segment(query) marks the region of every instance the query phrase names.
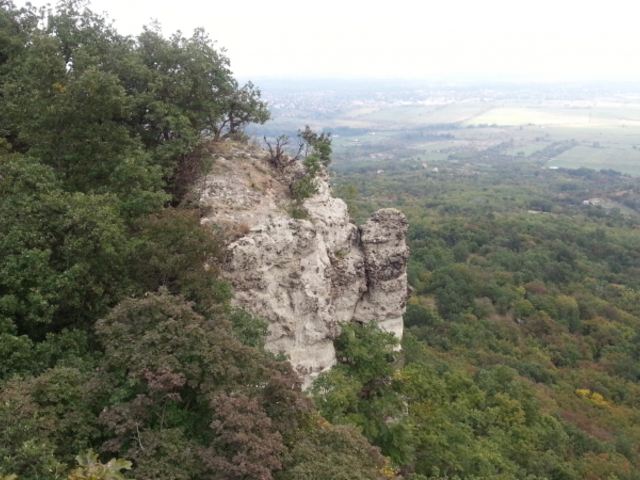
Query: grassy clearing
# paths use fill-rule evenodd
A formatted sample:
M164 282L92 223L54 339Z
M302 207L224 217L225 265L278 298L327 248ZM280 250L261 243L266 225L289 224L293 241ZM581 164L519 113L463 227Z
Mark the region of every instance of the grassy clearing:
M584 167L598 170L603 169L613 169L625 173L636 175L640 175L640 150L635 150L628 148L610 145L604 145L599 148L595 148L591 146L580 145L569 150L554 158L549 162L549 166L556 166L566 168L577 168Z
M526 125L530 124L537 125L572 124L584 124L588 123L589 117L588 112L583 110L571 109L541 108L510 108L495 108L464 123L471 125L486 125L515 126Z
M362 108L357 108L350 110L340 115L344 118L356 118L361 117L366 115L370 115L378 111L380 109L377 107L366 107Z
M483 112L489 107L481 104L465 103L461 103L439 106L408 106L394 107L383 109L371 114L359 117L359 120L373 124L388 123L417 126L418 125L431 125L436 124L459 123Z
M625 105L610 103L598 103L591 109L593 120L602 123L611 123L611 121L629 120L631 121L640 122L640 105Z

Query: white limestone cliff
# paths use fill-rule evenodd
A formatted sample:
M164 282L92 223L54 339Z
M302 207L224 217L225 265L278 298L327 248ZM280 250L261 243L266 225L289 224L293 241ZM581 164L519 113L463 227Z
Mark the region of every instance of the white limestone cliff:
M203 220L203 224L214 224L230 232L229 255L222 274L234 285L234 303L267 320L270 333L266 347L274 352L285 351L307 387L320 372L329 368L336 362L333 340L339 333L339 323L377 321L382 328L402 337L402 318L408 297L406 270L408 251L405 241L408 222L402 213L394 209L384 209L377 212L360 228L350 222L346 204L341 200L332 197L326 175L317 179L318 193L303 204L309 214L307 219L293 219L289 213L291 206L287 175L271 166L262 150L245 146L227 145L227 150L217 157L212 172L203 178L197 192L200 204L207 213Z

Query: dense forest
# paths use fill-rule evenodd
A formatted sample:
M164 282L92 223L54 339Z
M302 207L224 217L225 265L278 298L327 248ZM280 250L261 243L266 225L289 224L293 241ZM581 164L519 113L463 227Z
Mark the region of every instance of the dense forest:
M166 37L153 25L134 38L121 36L102 17L91 12L80 0L61 2L55 9L18 8L8 1L0 1L0 478L39 479L292 479L382 479L389 472L388 461L354 427L328 424L319 414L288 363L263 350L267 326L262 321L230 306L231 287L218 278L217 264L225 249L220 233L201 227L198 209L182 206L185 192L206 167L216 143L229 139L243 141L242 128L252 122L263 123L270 116L254 85L239 85L231 74L228 60L203 31Z
M412 478L640 479L640 360L640 180L611 171L547 169L537 156L516 159L489 152L474 162L450 160L427 168L419 161L347 162L336 164L335 191L348 200L353 215L361 219L377 208L395 206L409 216L410 282L414 290L405 318L404 357L396 354L394 369L380 357L366 369L359 366L365 357L363 344L393 344L393 339L367 329L348 330L337 345L344 363L319 379L313 388L324 416L332 423L358 425L362 432Z

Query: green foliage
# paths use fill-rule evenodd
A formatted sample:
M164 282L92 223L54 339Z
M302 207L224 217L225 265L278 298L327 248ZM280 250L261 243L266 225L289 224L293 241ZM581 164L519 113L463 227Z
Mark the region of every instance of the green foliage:
M292 218L297 219L308 219L309 217L309 213L304 206L297 202L294 202L292 206L291 207L290 213Z
M301 433L295 440L293 446L283 460L283 471L276 476L276 480L381 480L389 477L384 472L385 464L384 459L378 450L367 443L365 439L350 426L338 426L323 424L307 433Z
M145 29L137 39L136 51L140 65L125 81L132 86L132 95L136 101L133 126L147 148L152 146L161 164L187 152L198 142L201 132L209 132L216 142L232 136L249 123L263 123L270 117L265 102L260 101L260 91L250 83L242 87L231 76L228 59L216 49L214 43L203 30L197 29L189 39L177 33L167 40L163 38L157 25Z
M282 457L295 439L305 441L306 435L313 435L313 428L300 432L311 406L299 389L299 380L289 365L271 360L267 354L242 344L235 338L239 332L245 334L245 340L252 340L259 331L246 329L259 325L245 315L232 321L236 325L235 334L223 318L208 320L194 312L190 305L176 297L165 293L138 300L127 300L96 326L106 348L105 373L115 386L115 403L101 412L100 419L115 436L104 448L116 449L136 462L136 477L145 478L159 471L170 472L183 478L194 478L206 472L228 478L269 478L282 467Z
M312 131L308 125L303 130L299 132L300 148L304 155L303 166L305 174L296 179L291 186L291 192L294 199L299 203L312 196L317 192L316 178L319 173L330 164L332 151L330 134L324 133L318 134Z
M280 468L280 458L285 449L284 441L296 432L311 406L300 392L298 379L288 364L271 360L265 353L239 343L222 311L205 318L193 310L193 305L165 290L159 294L148 294L144 298L125 300L96 325L97 337L105 353L97 369L81 370L76 367L57 367L25 380L17 378L7 383L0 393L0 470L10 469L25 479L37 478L44 470L59 471L76 453L94 445L132 461L135 478L156 478L161 472L174 478L199 478L207 472L225 475L229 478L266 478Z
M344 324L342 333L335 343L337 357L340 364L329 372L321 374L310 389L323 416L333 423L356 425L368 440L381 448L383 454L389 456L396 465L404 464L411 458L413 432L409 421L404 415L406 407L399 388L400 384L395 376L396 368L395 362L398 354L395 348L399 343L391 333L382 332L375 322L362 325Z
M415 478L538 478L561 479L596 478L639 478L637 403L639 317L636 305L640 281L637 215L580 206L583 198L616 198L640 190L638 180L589 171L574 175L541 171L535 164L506 162L488 154L481 163L446 164L447 175L428 175L417 162L362 162L335 166L349 173L336 176L336 191L346 185L357 185L360 195L353 201L365 213L383 207L399 207L410 219L408 239L411 250L408 278L415 291L405 314L404 362L377 398L385 398L393 390L403 397L406 407L403 420L413 435L396 439L396 445L412 453L395 462ZM363 419L362 385L356 372L340 365L315 385L324 385L323 414L341 423L357 425L373 443L386 450L384 438L375 435ZM551 213L529 213L532 206ZM384 175L371 174L384 168Z
M270 117L265 103L260 100L260 91L251 83L241 87L231 75L229 62L203 30L197 30L188 38L179 33L165 40L157 26L148 27L135 39L119 35L104 18L92 12L79 1L60 3L55 10L16 10L11 3L3 5L0 37L22 36L23 42L5 41L3 69L0 78L3 101L0 105L0 134L10 149L36 157L54 169L66 190L118 194L132 217L157 210L168 197L162 190L165 180L177 185L199 159L191 154L198 149L208 135L216 142L234 135L250 123L263 123Z
M0 443L0 470L10 470L15 473L22 479L44 478L51 479L59 478L61 474L67 470L66 463L70 464L77 452L88 448L91 442L99 439L99 429L96 424L98 406L91 400L100 398L105 393L104 388L95 383L89 372L83 372L75 368L65 368L60 367L46 371L38 377L22 379L17 378L5 384L0 392L0 429L2 433Z
M455 264L448 267L437 269L434 273L432 281L429 290L434 292L437 300L438 310L441 316L446 317L458 315L470 310L473 305L477 292L477 287L475 283L473 274L467 266L459 264Z
M314 157L317 162L326 167L330 164L332 151L331 144L331 134L323 132L319 134L312 131L308 125L306 125L304 130L299 131L298 137L303 141L305 154L305 158Z
M272 472L281 469L280 455L285 451L281 436L276 430L256 399L249 399L242 395L221 395L212 399L211 405L216 412L211 427L217 435L208 449L204 450L202 454L205 464L215 476L231 480L273 480Z
M113 458L103 465L98 459L98 454L94 454L91 449L86 452L81 453L75 458L79 466L72 470L68 478L71 480L123 480L126 478L120 470L130 470L132 463L126 460Z
M217 264L224 252L223 241L215 231L201 227L198 210L188 210L168 208L158 214L140 219L136 224L137 230L132 240L132 258L130 276L136 280L138 295L164 287L171 293L183 295L190 300L196 302L201 312L212 308L214 304L224 303L230 299L230 285L218 279Z
M304 169L304 175L293 183L291 187L291 192L293 197L297 202L301 202L317 193L318 189L315 180L320 170L319 164L312 158L309 157L303 161Z
M67 367L75 367L85 371L93 366L97 352L91 352L89 335L81 330L64 330L57 334L47 333L45 340L40 342L35 342L26 335L15 335L15 328L12 326L0 334L0 357L4 359L0 366L0 379L7 380L14 376L26 376L40 374L45 370L56 366Z
M356 218L358 214L358 208L353 201L358 197L359 193L356 187L351 184L346 185L336 187L333 193L335 197L341 198L347 203L348 211L351 218Z
M52 170L36 161L20 156L9 156L0 160L0 216L2 252L0 256L0 315L2 327L2 344L10 353L0 369L1 374L34 372L51 362L39 355L33 343L45 340L47 333L58 333L64 328L88 328L95 320L128 294L143 294L163 286L199 302L204 311L229 298L229 285L218 280L214 263L222 251L221 243L214 234L200 227L197 212L167 210L160 214L138 220L135 231L127 228L117 197L110 195L68 193L61 189Z
M43 21L46 14L46 27L32 30L27 46L12 61L12 69L2 87L5 100L2 104L5 131L11 132L7 139L15 150L40 158L45 163L53 167L68 188L75 191L94 191L123 192L127 187L118 184L119 170L133 166L140 174L139 182L146 183L153 189L159 189L161 172L152 168L140 150L138 141L130 135L126 124L131 108L130 99L116 72L113 58L123 58L130 49L129 42L115 33L102 18L92 14L89 10L79 11L76 3L60 4L56 12L40 12Z
M0 173L3 177L0 187L0 241L2 245L0 256L0 317L14 324L18 332L41 339L46 331L57 331L68 325L88 325L95 315L101 315L121 297L126 286L122 280L128 248L125 224L120 215L117 198L109 195L86 195L82 193L65 193L56 181L52 170L33 160L13 155L0 160Z
M377 378L387 378L393 375L395 368L393 364L395 360L394 347L398 346L398 341L393 334L381 331L374 321L363 325L347 324L342 324L342 333L335 342L336 354L342 364L348 365L349 371L353 373L361 382L365 383Z
M293 178L290 184L291 195L295 202L291 211L293 218L306 218L307 214L302 204L306 199L311 197L319 191L316 182L316 177L331 163L331 139L330 134L326 133L317 134L307 125L304 130L300 130L298 134L298 152L292 157L287 153L286 148L290 141L290 137L285 134L279 135L275 140L274 146L265 136L264 140L268 147L269 151L268 161L282 172L293 165L292 172ZM302 154L303 158L301 168L297 162Z
M236 308L228 315L233 328L234 335L238 341L245 345L257 348L263 351L266 340L269 334L268 329L268 324L260 318L243 309Z

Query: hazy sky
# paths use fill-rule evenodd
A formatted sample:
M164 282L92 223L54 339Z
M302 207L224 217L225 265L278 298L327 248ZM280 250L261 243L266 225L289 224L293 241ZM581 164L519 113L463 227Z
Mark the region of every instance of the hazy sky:
M190 0L94 0L90 7L97 12L107 12L121 33L135 34L152 19L158 19L167 35L178 29L188 34L197 26L203 26L221 47L225 47L235 74L244 77L272 76L293 77L309 76L340 77L423 77L460 76L531 79L557 79L612 78L640 80L640 25L640 2L631 0L412 0L327 0L311 2L287 0L202 1Z

